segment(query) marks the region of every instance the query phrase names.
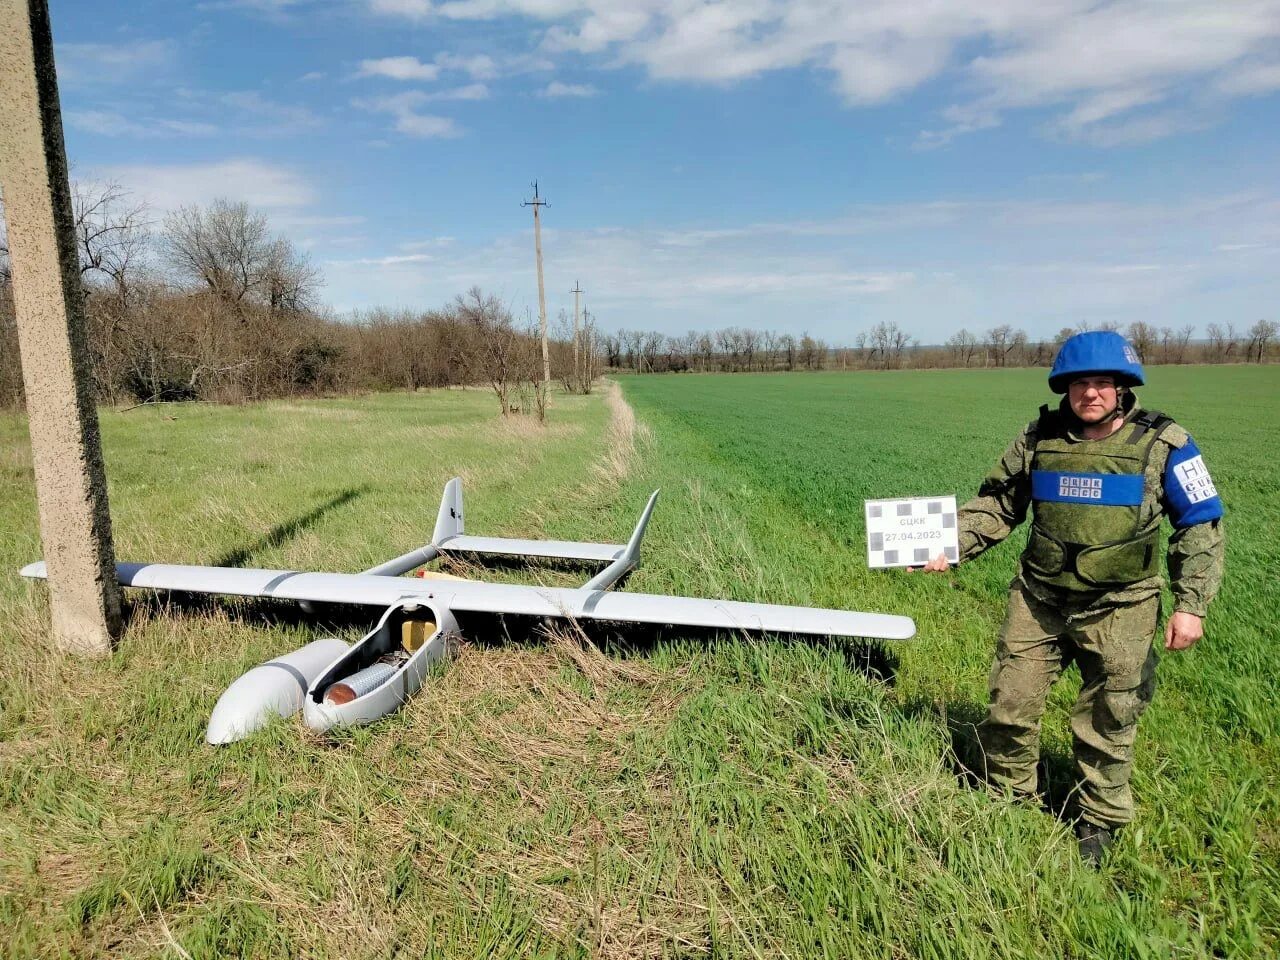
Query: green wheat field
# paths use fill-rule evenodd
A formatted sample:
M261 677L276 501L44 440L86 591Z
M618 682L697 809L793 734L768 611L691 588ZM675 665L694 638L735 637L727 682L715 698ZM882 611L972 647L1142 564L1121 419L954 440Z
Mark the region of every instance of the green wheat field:
M1068 707L1079 684L1073 672L1054 690L1044 728L1044 805L1009 805L970 787L955 771L985 705L987 671L1022 536L945 576L866 570L861 516L863 498L972 492L1014 434L1048 397L1041 370L631 377L590 398L555 395L550 427L498 419L491 394L460 390L225 407L195 404L100 412L119 558L356 572L428 540L444 480L464 476L471 533L595 540L624 540L651 489L663 490L631 589L904 613L917 619L917 638L887 648L832 641L551 633L490 624L403 711L371 727L319 737L286 720L228 748L203 744L204 722L221 691L248 667L326 634L358 639L364 621L336 610L313 618L285 605L129 595L127 634L109 662L70 661L48 650L45 589L15 576L40 551L25 419L0 416L0 957L1074 957L1268 957L1280 950L1280 688L1277 678L1280 368L1156 368L1142 401L1173 415L1196 436L1228 508L1228 577L1196 650L1162 658L1156 702L1142 720L1134 785L1141 812L1099 874L1081 867L1063 810L1070 802ZM586 579L583 571L464 569L463 574L562 584Z

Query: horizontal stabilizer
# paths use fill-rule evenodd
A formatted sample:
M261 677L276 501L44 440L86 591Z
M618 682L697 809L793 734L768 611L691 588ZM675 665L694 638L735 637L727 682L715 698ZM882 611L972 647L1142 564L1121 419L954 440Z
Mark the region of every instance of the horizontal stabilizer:
M450 479L445 486L431 543L436 550L443 552L569 560L603 563L611 563L624 553L624 545L474 536L465 535L462 481L460 477Z
M550 541L458 535L436 544L441 551L449 552L531 557L609 563L625 553L625 546L616 544L586 543L563 541Z

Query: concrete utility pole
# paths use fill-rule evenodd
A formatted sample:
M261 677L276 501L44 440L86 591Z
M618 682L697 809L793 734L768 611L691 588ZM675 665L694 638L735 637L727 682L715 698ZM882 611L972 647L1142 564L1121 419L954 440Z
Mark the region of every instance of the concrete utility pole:
M547 391L550 379L550 369L542 253L540 234L540 207L550 205L539 197L537 181L533 182L534 198L530 201L523 202L522 206L531 206L533 211L540 319L540 330L543 365L543 378L541 386L542 400L539 411L545 411Z
M580 288L580 283L575 280L575 287L573 291L575 298L574 329L573 340L574 384L578 383L580 379L579 359L580 321L580 295L584 292Z
M3 189L18 331L36 483L40 529L48 575L54 640L63 650L84 655L107 655L121 631L120 591L116 577L105 472L99 438L59 102L47 0L0 0L0 98L6 113L0 128L0 185Z

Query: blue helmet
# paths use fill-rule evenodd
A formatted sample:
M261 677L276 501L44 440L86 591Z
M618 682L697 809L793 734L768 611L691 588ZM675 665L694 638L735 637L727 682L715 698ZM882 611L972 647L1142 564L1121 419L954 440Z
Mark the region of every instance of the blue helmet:
M1072 380L1089 375L1111 375L1118 385L1131 387L1145 383L1144 373L1137 353L1121 334L1111 331L1096 331L1075 334L1065 341L1056 355L1048 380L1050 388L1056 393L1065 393Z

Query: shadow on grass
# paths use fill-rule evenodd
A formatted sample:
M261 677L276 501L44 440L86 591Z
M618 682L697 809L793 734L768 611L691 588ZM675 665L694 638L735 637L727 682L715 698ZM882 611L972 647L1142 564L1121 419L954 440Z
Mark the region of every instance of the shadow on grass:
M967 788L982 791L987 789L988 768L984 751L978 736L978 726L986 716L987 706L970 700L956 701L930 701L920 698L904 703L902 713L910 718L944 723L951 739L945 757L959 783ZM1074 822L1078 814L1075 803L1077 789L1074 762L1069 754L1061 750L1042 746L1037 767L1039 789L1035 798L1044 810L1063 822Z
M649 654L662 643L672 641L684 644L714 645L741 641L744 635L741 631L687 626L667 626L627 622L582 620L577 624L583 635L607 655L621 659ZM871 680L891 687L896 681L899 664L899 656L879 640L772 633L763 638L751 634L752 640L807 645L823 649L836 648L847 668ZM538 646L546 643L545 620L539 617L453 612L467 641L481 647L509 645Z
M341 608L323 605L323 616L304 612L297 603L163 591L141 593L130 590L122 599L122 613L126 628L146 619L176 613L189 616L197 616L215 611L224 612L233 622L267 625L295 625L306 623L321 626L343 626L370 621L370 610L366 608ZM252 544L235 549L215 559L211 567L242 567L257 553L282 544L312 526L328 513L347 504L368 492L369 485L346 489L303 514L277 525Z
M213 561L213 567L243 567L255 555L265 550L279 546L312 526L326 514L341 507L367 493L370 488L366 485L347 489L309 511L276 526L252 544L232 550Z

